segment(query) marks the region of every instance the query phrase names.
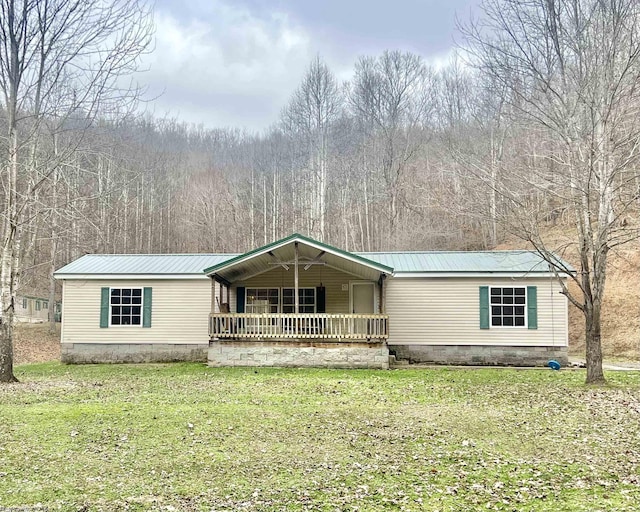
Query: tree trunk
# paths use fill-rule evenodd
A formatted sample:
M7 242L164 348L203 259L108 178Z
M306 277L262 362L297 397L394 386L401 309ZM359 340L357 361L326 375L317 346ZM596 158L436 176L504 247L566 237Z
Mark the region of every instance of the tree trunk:
M263 244L266 245L268 244L268 236L267 209L268 205L267 196L267 187L266 183L267 179L266 173L263 177L263 199L262 203L263 209Z
M0 383L18 382L13 373L13 331L12 327L8 322L2 321L0 324Z
M15 274L13 270L14 260L14 250L13 226L9 224L8 228L10 232L4 246L1 257L1 281L0 285L1 299L0 301L2 309L0 320L0 383L18 382L13 373L13 338L14 304L15 299L14 290L14 284Z
M49 278L50 282L49 289L49 307L48 311L49 319L49 333L56 333L55 307L56 293L56 280L53 275L56 269L57 241L57 233L54 231L51 243L51 252L50 271Z
M587 371L586 384L604 384L605 380L602 367L601 332L601 309L599 305L593 305L585 310L585 329L586 351L586 363Z
M2 309L0 316L0 382L17 382L13 372L13 333L15 290L15 259L17 251L16 243L17 217L17 169L18 165L17 152L18 145L16 131L13 125L10 130L9 139L10 143L9 152L9 169L8 216L4 228L4 244L1 256L0 291L0 301Z
M278 189L279 185L278 174L278 169L276 168L273 175L273 181L272 208L272 228L271 241L278 240L276 228L277 230L278 208Z

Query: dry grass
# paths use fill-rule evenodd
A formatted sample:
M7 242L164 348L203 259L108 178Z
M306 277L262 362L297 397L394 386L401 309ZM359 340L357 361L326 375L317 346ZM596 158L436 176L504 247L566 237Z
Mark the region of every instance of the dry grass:
M14 360L15 364L33 363L51 361L60 359L60 324L56 324L56 333L49 333L49 324L17 324L14 331Z
M640 247L637 242L620 249L614 250L610 254L602 316L602 336L603 354L606 359L640 360ZM577 248L573 245L568 245L575 237L568 226L554 226L547 229L546 236L550 247L563 248L562 257L577 268L578 264ZM569 351L574 356L583 357L585 348L584 339L584 316L575 306L569 305ZM524 248L522 242L513 240L501 245L498 249L509 249ZM571 284L570 289L577 296L578 289L575 284Z

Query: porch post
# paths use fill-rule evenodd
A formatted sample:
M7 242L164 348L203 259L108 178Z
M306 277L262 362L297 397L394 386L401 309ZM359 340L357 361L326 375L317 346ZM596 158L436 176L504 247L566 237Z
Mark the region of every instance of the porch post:
M298 289L299 285L298 266L298 244L297 240L294 244L295 255L294 260L294 294L295 314L299 314L299 294Z
M211 293L211 309L210 313L212 314L215 313L215 309L216 291L215 286L216 282L214 278L212 276L211 278L211 288L212 286Z

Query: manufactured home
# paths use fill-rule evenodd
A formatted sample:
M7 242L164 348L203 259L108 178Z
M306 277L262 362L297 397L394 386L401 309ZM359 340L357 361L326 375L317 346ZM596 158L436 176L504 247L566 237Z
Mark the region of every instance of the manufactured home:
M62 361L75 363L201 360L215 366L315 366L388 368L390 356L407 361L442 364L518 365L544 365L551 359L567 361L568 328L567 301L559 281L568 275L554 273L538 254L528 251L350 253L298 234L242 254L86 255L58 270L54 276L64 284L61 344Z
M17 295L15 303L15 321L22 323L43 323L49 321L50 309L49 300L41 297L24 295ZM55 320L59 322L60 314L60 302L55 302L53 312Z

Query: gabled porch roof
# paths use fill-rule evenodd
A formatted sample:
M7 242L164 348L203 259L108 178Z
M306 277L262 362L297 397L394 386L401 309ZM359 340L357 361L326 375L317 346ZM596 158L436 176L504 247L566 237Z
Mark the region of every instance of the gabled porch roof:
M296 244L298 249L298 265L304 269L310 265L321 264L350 274L358 278L375 281L379 279L381 274L393 274L393 268L360 256L298 234L294 234L280 240L232 258L226 261L203 270L206 275L227 283L231 283L244 280L280 266L286 268L292 266L295 258Z

